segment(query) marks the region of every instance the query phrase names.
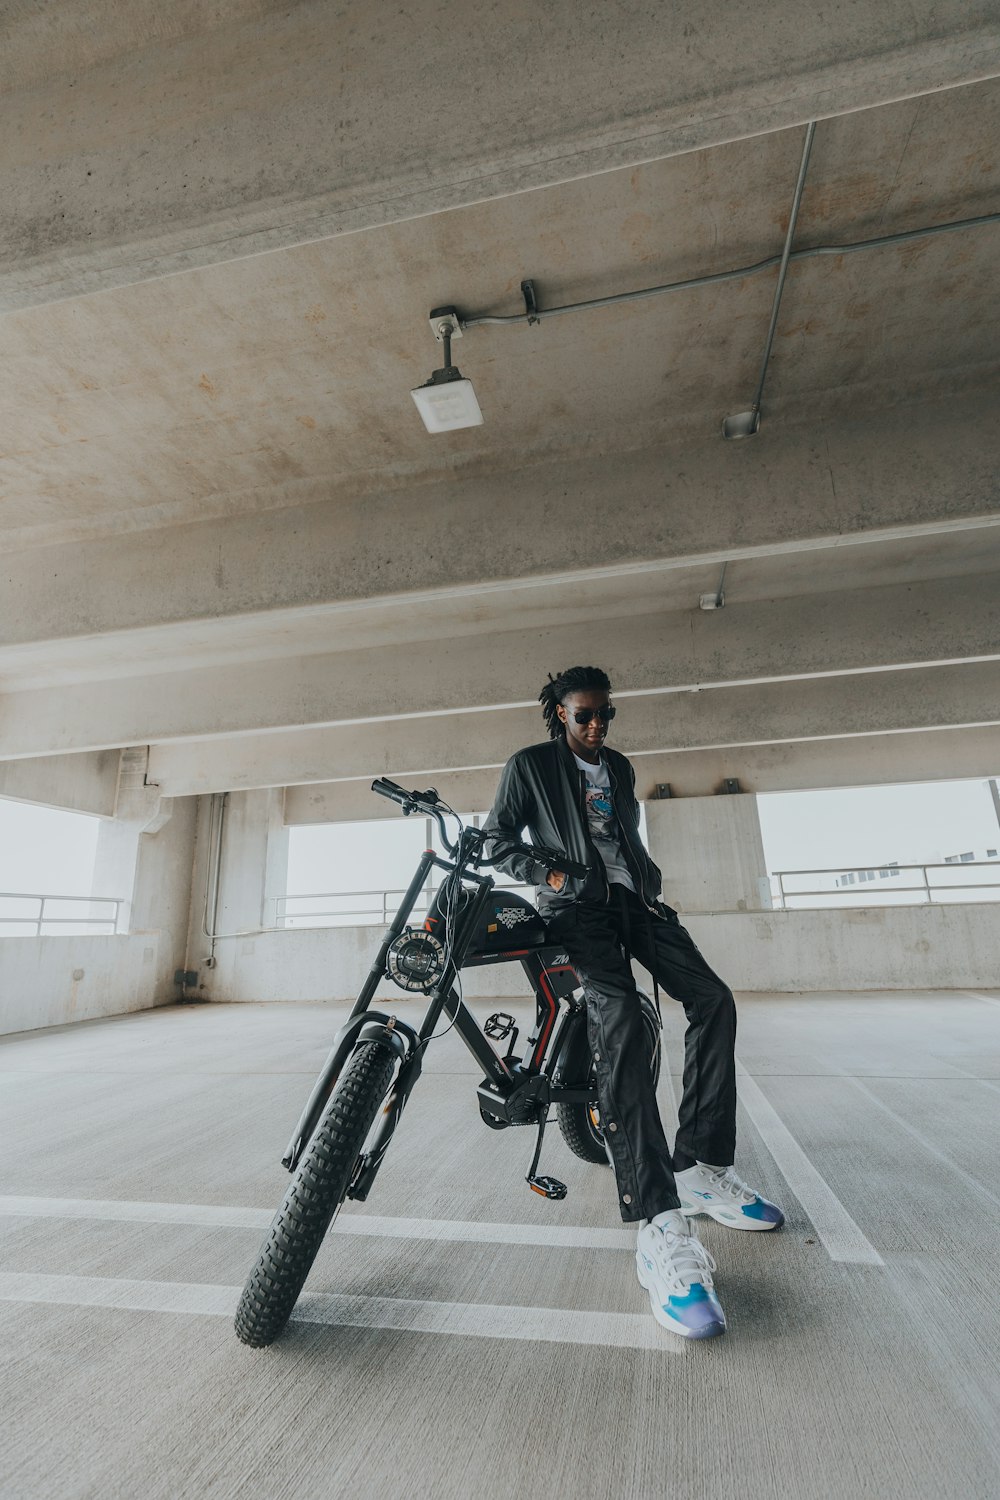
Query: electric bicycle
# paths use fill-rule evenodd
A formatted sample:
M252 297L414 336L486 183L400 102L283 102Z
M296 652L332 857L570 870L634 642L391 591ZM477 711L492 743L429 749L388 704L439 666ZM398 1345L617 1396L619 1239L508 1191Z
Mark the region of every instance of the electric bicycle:
M514 851L572 877L585 877L588 869L559 853L505 838L496 857L486 858L484 831L464 824L434 791L409 791L382 777L371 790L437 822L445 855L426 849L379 948L349 1018L340 1029L281 1161L293 1175L240 1299L235 1321L237 1336L253 1348L269 1345L285 1327L325 1236L346 1199L366 1201L422 1067L424 1055L444 1016L485 1072L475 1094L482 1122L492 1130L534 1125L537 1137L526 1179L529 1189L551 1201L565 1198L568 1188L556 1178L537 1173L549 1110L553 1109L568 1149L587 1162L607 1164L580 980L567 955L550 940L542 917L529 901L500 887L486 869ZM520 960L536 999L535 1023L519 1056L516 1018L501 1009L490 1015L481 1028L461 996L460 973L464 968ZM428 1005L419 1027L370 1005L384 976L410 995L426 995ZM660 1023L655 1006L641 995L643 1023L654 1084L660 1071ZM444 874L422 926L410 925L411 914L433 868ZM448 837L448 817L458 822L457 838ZM492 1044L507 1042L503 1054Z

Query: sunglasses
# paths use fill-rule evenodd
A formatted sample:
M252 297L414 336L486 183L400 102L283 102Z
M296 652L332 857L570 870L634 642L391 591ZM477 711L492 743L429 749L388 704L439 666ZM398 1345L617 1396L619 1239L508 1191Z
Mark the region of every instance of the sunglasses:
M594 717L599 718L602 723L606 724L613 720L616 714L615 706L608 704L595 709L583 709L575 711L572 716L576 724L583 726L589 724Z

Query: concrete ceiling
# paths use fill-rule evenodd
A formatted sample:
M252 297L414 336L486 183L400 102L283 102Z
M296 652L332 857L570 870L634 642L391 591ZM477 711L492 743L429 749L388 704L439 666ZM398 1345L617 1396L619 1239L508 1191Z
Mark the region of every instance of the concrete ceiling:
M717 435L723 415L748 406L757 379L777 272L527 326L471 329L454 354L475 384L486 419L483 427L433 439L425 433L408 393L440 361L425 320L430 307L452 302L466 312L523 312L519 280L533 276L543 307L749 265L780 252L802 146L798 128L334 239L8 314L3 328L5 380L0 406L0 527L10 548L199 520L456 474L474 475L565 453L606 452ZM805 423L980 385L1000 374L996 270L1000 224L846 256L806 260L791 267L764 399L768 423ZM820 122L795 239L797 247L846 242L1000 211L1000 80Z
M65 753L159 744L162 785L175 795L224 785L227 744L233 785L364 780L365 769L494 767L497 743L518 742L539 674L584 648L612 668L622 693L652 696L636 746L650 778L673 779L663 758L734 746L829 744L839 732L903 737L995 723L1000 567L996 398L1000 385L999 223L791 264L766 383L762 434L745 445L722 442L721 418L750 405L776 285L776 271L526 326L470 328L453 351L485 411L482 428L430 437L408 395L440 359L426 321L430 307L453 302L465 315L521 313L520 280L533 277L542 308L751 265L781 251L808 117L819 120L794 244L803 250L1000 213L1000 80L979 13L951 26L929 11L910 35L892 7L839 43L819 27L777 91L761 58L748 62L720 38L718 93L692 39L663 106L651 102L672 38L636 23L614 62L604 98L598 41L574 11L564 77L590 81L591 103L538 99L551 118L535 150L506 119L493 58L469 60L483 81L477 119L442 118L439 155L388 140L416 117L373 120L366 179L346 166L360 141L360 114L338 136L346 154L325 164L339 186L305 191L325 149L312 128L309 164L277 194L275 156L235 209L229 198L265 149L267 111L308 67L307 29L324 26L322 8L232 1L206 26L195 7L158 19L139 6L126 48L107 4L88 0L89 28L67 19L74 67L63 67L32 6L14 7L7 54L22 112L7 162L13 229L0 250L4 379L0 402L0 759L49 757L64 786ZM196 79L229 46L233 71L210 107L188 104ZM656 700L707 687L711 705L657 714ZM802 758L755 756L754 765L803 785ZM195 117L214 144L214 177L195 144L176 145ZM426 733L394 735L387 722L401 712L427 718ZM726 608L713 619L697 602L718 585L724 563ZM261 91L259 134L239 135L253 87ZM271 99L261 71L268 57L283 80ZM320 67L298 102L322 97ZM478 732L468 710L497 710ZM159 93L140 101L142 70ZM860 23L850 6L831 25Z
M540 631L614 616L626 608L638 628L662 613L691 613L704 593L715 593L722 576L719 563L688 566L660 563L626 576L619 570L585 580L512 580L501 587L447 592L420 598L402 596L167 625L58 640L0 645L0 690L69 686L75 683L224 665L488 635L511 631ZM958 580L1000 569L1000 524L897 542L872 542L850 547L818 547L788 554L742 558L725 562L724 595L729 610L753 602L919 583L947 577Z

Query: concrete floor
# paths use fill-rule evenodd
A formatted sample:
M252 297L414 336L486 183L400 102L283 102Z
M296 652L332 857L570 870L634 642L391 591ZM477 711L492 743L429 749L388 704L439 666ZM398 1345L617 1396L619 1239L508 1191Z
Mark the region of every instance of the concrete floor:
M837 1497L994 1496L1000 1492L998 1237L1000 1233L1000 999L966 993L745 998L741 1004L740 1171L788 1210L779 1235L742 1235L702 1221L731 1328L725 1339L691 1347L656 1329L637 1283L607 1170L576 1162L553 1132L542 1166L570 1184L565 1203L545 1203L523 1185L531 1133L486 1131L474 1110L472 1061L451 1034L436 1045L369 1204L349 1206L316 1262L297 1321L269 1351L248 1351L234 1339L229 1315L287 1177L277 1162L343 1008L260 1006L176 1008L9 1038L0 1049L0 1410L0 1493L5 1497L297 1497L407 1493L492 1500L529 1490L595 1497ZM680 1061L678 1012L669 1008L666 1038L675 1075ZM662 1085L668 1118L677 1076Z

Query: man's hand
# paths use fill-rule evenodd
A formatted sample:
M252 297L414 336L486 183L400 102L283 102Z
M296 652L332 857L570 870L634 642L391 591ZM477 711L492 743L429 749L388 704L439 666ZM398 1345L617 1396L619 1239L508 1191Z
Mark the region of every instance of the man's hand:
M547 883L557 892L561 891L566 882L566 875L561 871L550 870L546 877Z

